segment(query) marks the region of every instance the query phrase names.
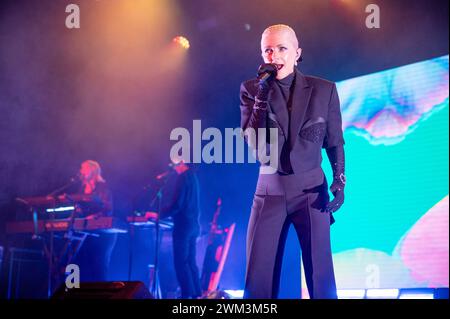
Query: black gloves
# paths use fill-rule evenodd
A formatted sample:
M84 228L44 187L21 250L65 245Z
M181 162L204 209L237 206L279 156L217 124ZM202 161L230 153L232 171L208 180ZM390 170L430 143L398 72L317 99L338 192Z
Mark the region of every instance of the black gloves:
M336 211L340 208L344 201L344 189L346 181L344 173L345 171L345 159L343 145L338 146L326 149L327 154L331 164L333 173L333 181L330 187L330 192L334 195L334 199L330 202L328 204L326 208L326 212L332 213Z
M276 76L277 72L277 68L275 64L274 64L264 63L266 64L261 64L258 70L257 74L259 82L258 85L258 91L256 97L256 99L262 102L267 102L270 88L270 84Z

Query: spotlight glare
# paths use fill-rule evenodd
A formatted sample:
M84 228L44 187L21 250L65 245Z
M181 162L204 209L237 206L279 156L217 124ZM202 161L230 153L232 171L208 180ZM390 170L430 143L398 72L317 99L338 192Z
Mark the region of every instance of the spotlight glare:
M181 47L185 49L189 49L190 45L188 39L182 36L178 36L174 38L173 41L174 42L181 46Z
M244 292L244 290L224 290L224 292L231 296L233 299L242 298L243 298Z
M365 295L365 289L339 289L337 290L338 298L341 299L364 299Z
M400 293L399 299L434 299L434 290L429 288L413 288L411 289L402 289Z
M399 299L434 299L434 295L431 293L428 294L424 293L404 293L400 295Z
M399 289L367 289L366 293L366 297L368 298L379 299L397 299L399 295Z

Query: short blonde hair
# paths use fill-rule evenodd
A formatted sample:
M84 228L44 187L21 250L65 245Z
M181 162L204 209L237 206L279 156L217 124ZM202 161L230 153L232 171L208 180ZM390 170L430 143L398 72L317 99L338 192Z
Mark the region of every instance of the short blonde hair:
M299 42L297 36L295 32L290 26L283 24L276 24L268 27L263 31L262 36L263 37L268 34L274 32L288 32L292 37L294 40L294 46L296 46L296 48L299 48Z

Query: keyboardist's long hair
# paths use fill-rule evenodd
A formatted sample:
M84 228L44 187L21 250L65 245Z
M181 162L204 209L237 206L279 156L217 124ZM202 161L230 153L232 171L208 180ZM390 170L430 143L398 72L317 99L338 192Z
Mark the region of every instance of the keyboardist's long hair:
M83 162L83 164L87 164L92 170L94 174L95 182L105 182L105 179L102 177L100 164L96 161L92 160L87 160Z

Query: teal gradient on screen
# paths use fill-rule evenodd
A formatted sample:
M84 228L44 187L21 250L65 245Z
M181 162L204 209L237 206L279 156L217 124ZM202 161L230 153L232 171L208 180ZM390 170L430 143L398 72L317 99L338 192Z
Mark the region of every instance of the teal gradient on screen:
M336 222L332 227L332 243L338 288L375 288L448 287L448 219L449 149L448 56L437 58L337 83L341 104L345 143L347 185L345 189L345 203L335 215ZM331 177L331 171L324 151L324 165L326 176ZM447 231L436 231L436 226L446 226ZM411 242L425 245L417 248ZM433 223L423 223L433 217ZM414 234L415 241L408 240ZM427 264L433 259L431 266Z
M400 143L393 145L371 145L362 137L349 132L344 133L348 185L345 190L346 196L345 205L334 215L338 221L333 227L333 252L359 247L366 247L384 251L390 253L402 235L428 210L448 193L449 171L449 160L448 156L449 148L448 103L445 108L430 117ZM332 170L328 169L327 176L331 174Z

